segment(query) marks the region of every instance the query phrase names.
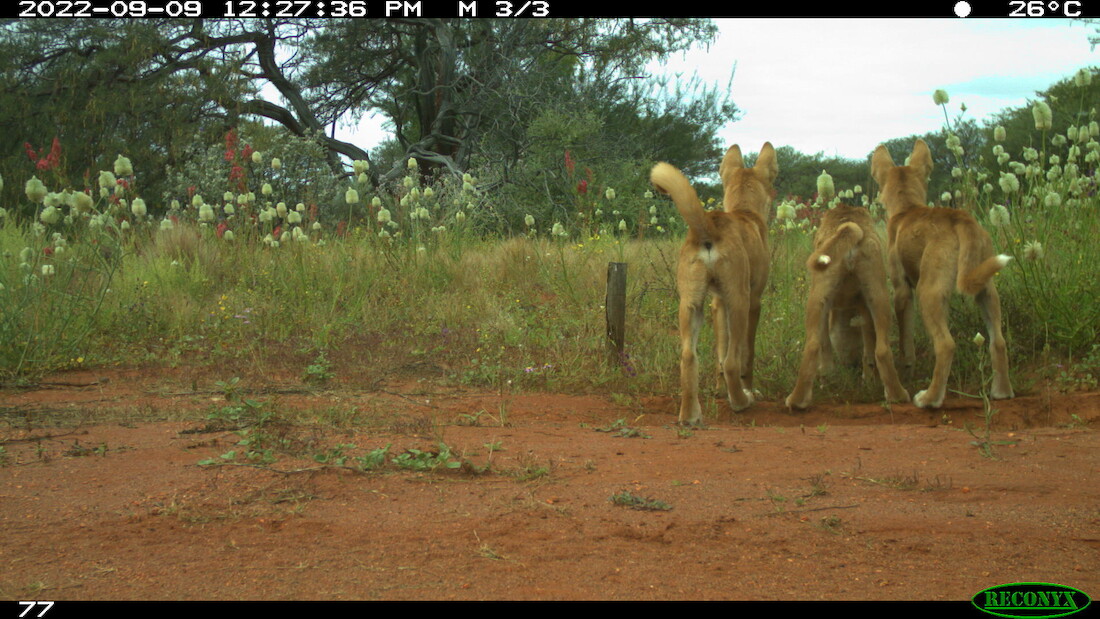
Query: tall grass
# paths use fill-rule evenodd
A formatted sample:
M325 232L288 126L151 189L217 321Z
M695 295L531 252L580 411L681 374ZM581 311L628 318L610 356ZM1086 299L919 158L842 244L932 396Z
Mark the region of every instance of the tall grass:
M335 377L365 384L407 367L453 382L495 389L522 388L674 394L678 389L675 264L681 241L672 205L651 196L597 196L588 216L562 226L550 221L533 221L525 235L504 236L482 233L472 223L492 202L469 182L436 185L430 193L412 173L409 181L373 197L360 185L322 221L308 207L291 216L295 197L228 195L210 212L188 203L152 218L140 216L106 194L90 209L57 204L66 217L49 223L5 220L0 228L0 373L7 379L32 378L60 369L114 365L198 363L225 376L275 366L301 372L322 357ZM1095 197L1097 144L1088 126L1088 139L1038 135L1045 147L1035 153L1013 153L1000 164L1003 172L1018 171L1019 190L967 169L956 173L959 207L971 209L993 235L996 249L1017 258L998 277L1014 374L1030 373L1057 362L1091 372L1100 360L1095 348L1100 317L1096 240L1100 231L1100 198ZM828 204L789 205L770 227L771 272L757 338L756 387L767 401L783 398L793 383L804 339L805 267L815 223ZM610 260L628 263L626 356L610 363L605 355L604 280ZM854 369L823 378L835 397L877 399L877 389L862 383ZM952 302L952 332L967 340L983 328L972 301L957 295ZM955 388L975 393L979 352L959 346L953 378ZM705 329L700 352L712 360L712 330ZM931 355L922 353L917 372L930 371ZM862 194L838 187L850 202ZM217 195L222 187L200 188L196 192ZM918 347L928 340L918 328Z

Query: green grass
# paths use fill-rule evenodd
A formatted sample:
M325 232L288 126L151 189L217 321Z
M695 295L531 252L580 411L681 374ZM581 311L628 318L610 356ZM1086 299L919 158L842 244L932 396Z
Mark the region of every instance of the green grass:
M196 209L184 206L170 230L161 229L160 220L140 220L101 199L92 212L45 225L2 217L0 232L0 380L28 382L55 370L120 366L205 366L230 375L257 368L286 370L299 381L321 389L342 379L363 385L407 366L421 368L442 380L495 391L559 390L613 393L627 402L645 394L677 394L679 356L676 320L675 264L681 235L651 226L643 238L619 236L610 227L591 237L566 228L566 236L546 234L552 222L538 222L528 235L508 238L475 234L458 221L456 208L433 204L431 222L410 219L411 209L389 201L395 224L381 225L375 218L353 219L306 229L307 241L265 241L272 224L247 225L246 211L265 207L244 205L227 222L238 232L231 242L196 221ZM1018 386L1045 380L1064 390L1094 386L1099 375L1100 255L1094 249L1100 234L1100 198L1093 194L1094 147L1080 149L1077 174L1067 172L1068 144L1038 154L1018 193L1004 194L996 181L965 172L957 182L960 193L977 197L966 205L993 234L995 249L1017 258L998 276L1012 373ZM827 205L805 205L797 222L772 221L770 235L771 267L756 344L755 388L766 402L783 399L793 384L801 354L807 276L803 265L812 245L813 221ZM604 279L611 260L628 263L626 355L613 361L605 354ZM860 378L858 368L842 368L819 377L819 400L880 401L878 385ZM949 386L957 392L979 392L982 349L959 345ZM956 295L951 302L951 327L957 341L965 342L984 329L973 300ZM699 342L704 389L714 391L713 331L706 327ZM924 381L933 363L918 316L916 384ZM676 217L669 202L637 196L635 202L653 206L658 221ZM991 222L990 208L1010 201L1008 225ZM221 190L201 188L203 195L218 195Z

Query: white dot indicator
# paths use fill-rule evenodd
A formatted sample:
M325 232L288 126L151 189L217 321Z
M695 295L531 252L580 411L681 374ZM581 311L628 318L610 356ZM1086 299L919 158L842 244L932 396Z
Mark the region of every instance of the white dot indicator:
M970 14L972 9L970 3L964 0L961 0L954 5L954 10L955 14L959 17L966 17Z

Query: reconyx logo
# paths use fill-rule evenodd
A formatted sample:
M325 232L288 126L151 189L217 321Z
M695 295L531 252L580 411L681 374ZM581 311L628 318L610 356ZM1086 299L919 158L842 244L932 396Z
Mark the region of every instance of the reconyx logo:
M993 615L1012 618L1048 618L1065 616L1079 612L1088 606L1091 600L1086 594L1074 588L1058 584L1044 583L1012 583L991 587L981 591L972 598L972 602L978 609Z

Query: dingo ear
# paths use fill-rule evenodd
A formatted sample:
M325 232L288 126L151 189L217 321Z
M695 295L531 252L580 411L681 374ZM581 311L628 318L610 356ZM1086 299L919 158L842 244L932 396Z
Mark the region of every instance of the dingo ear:
M738 145L733 145L727 151L720 164L719 172L719 176L724 185L733 182L733 174L735 170L744 168L741 151Z
M934 166L930 151L926 143L921 139L917 139L915 143L909 159L909 166L917 170L921 173L921 180L927 181L931 174Z
M766 176L769 182L773 182L778 173L778 165L775 150L770 142L765 142L753 168Z
M885 146L880 144L873 153L871 163L871 172L873 177L880 187L885 186L886 175L889 170L896 166Z

